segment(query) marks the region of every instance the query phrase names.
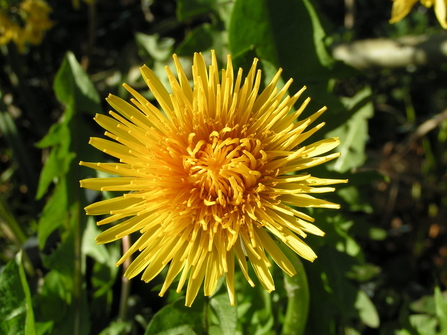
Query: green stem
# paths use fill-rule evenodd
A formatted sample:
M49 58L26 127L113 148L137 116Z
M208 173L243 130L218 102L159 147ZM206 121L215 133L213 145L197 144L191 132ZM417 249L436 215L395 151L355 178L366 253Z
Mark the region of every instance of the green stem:
M305 331L309 309L310 298L308 283L306 273L300 258L291 250L287 246L281 245L281 249L292 263L298 273L295 276L291 277L284 273L284 283L288 300L287 308L281 335L302 335Z
M74 254L75 258L74 263L75 270L74 283L74 292L75 316L74 335L81 335L82 313L82 284L83 280L82 275L82 231L80 213L80 202L75 202L72 207L74 230Z
M2 230L9 240L11 240L18 248L22 248L23 244L26 242L27 238L14 216L7 205L3 197L0 194L0 225ZM32 264L26 252L24 252L22 258L24 267L26 271L29 276L34 276L34 269Z
M128 302L128 298L130 293L131 284L129 279L123 276L122 278L121 291L119 311L118 319L121 321L125 321L127 317ZM129 249L130 245L130 240L129 236L125 236L122 240L123 254ZM129 266L131 262L130 256L123 264L123 272L125 272Z
M97 24L97 20L96 1L92 1L92 3L88 5L89 19L89 31L87 47L85 55L82 59L81 64L81 65L85 71L88 67L89 66L90 60L93 54L96 40Z
M204 335L208 335L209 333L209 315L210 301L210 297L206 296L203 298L205 299L204 304L203 324L204 331L203 333Z

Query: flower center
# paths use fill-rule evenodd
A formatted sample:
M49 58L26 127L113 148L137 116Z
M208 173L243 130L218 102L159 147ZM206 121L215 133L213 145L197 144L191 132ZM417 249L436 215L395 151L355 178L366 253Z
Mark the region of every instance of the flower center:
M210 206L217 204L224 206L229 205L238 205L244 202L245 195L252 187L256 185L261 173L257 170L261 165L258 159L264 157L260 151L261 144L258 139L251 139L245 138L241 139L228 137L221 140L218 135L210 137L210 141L199 140L192 150L192 145L188 149L189 156L184 157L184 165L188 175L187 181L193 185L193 189L198 191L200 198L203 199L205 205Z

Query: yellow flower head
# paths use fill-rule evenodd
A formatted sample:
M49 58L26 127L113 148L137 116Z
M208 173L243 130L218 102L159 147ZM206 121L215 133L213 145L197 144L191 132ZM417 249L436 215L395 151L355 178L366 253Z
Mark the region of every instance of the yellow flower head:
M46 31L50 29L53 25L53 22L48 17L51 11L51 7L43 0L26 0L20 3L19 10L18 12L22 18L24 25L22 26L16 23L14 19L0 13L0 45L8 44L12 40L22 54L25 50L26 43L37 45L40 44Z
M177 291L181 290L187 280L186 305L192 304L203 283L206 297L214 293L219 277L225 275L230 301L234 305L234 264L236 259L245 277L253 287L253 282L249 275L247 258L263 287L269 292L275 289L274 282L268 268L272 265L267 254L290 276L296 273L294 267L277 245L276 239L304 258L313 261L317 255L301 240L309 233L322 236L323 232L312 224L313 218L294 207L339 208L339 205L315 198L308 194L330 192L335 189L326 185L347 181L313 177L304 170L338 157L339 153L325 154L339 144L338 138L329 138L307 145L301 143L322 127L324 122L306 130L327 108L322 108L310 117L296 121L311 99L307 98L297 110L291 110L305 88L291 97L286 94L292 79L280 90L276 86L281 74L281 69L261 93L261 71L256 69L257 58L244 79L240 68L235 78L230 55L225 69L220 77L215 52L208 68L202 54L195 54L192 68L193 86L192 88L177 57L173 56L178 78L166 67L172 93L168 92L154 73L146 65L141 68L142 75L162 109L157 108L131 87L123 85L133 97L130 104L112 94L106 99L117 112L111 111L110 116L96 115L95 119L106 131L105 135L114 141L91 137L90 145L119 159L121 163L79 163L85 166L121 177L84 179L80 186L94 190L130 192L121 196L91 204L85 209L88 215L111 215L97 223L101 225L115 222L114 226L97 236L97 243L108 243L138 231L138 238L117 264L121 264L136 251L141 251L125 272L126 277L131 278L143 272L142 279L148 282L169 266L160 296L164 294L178 275Z
M20 27L16 24L12 22L9 18L1 13L0 14L0 45L4 45L17 38L17 34L20 29Z
M36 45L40 44L46 31L50 29L53 25L52 21L50 21L48 17L51 11L51 7L43 0L26 0L20 4L21 10L26 13L26 20L25 25L23 29L23 33L27 41L32 44Z
M392 12L391 16L390 23L394 23L398 22L404 18L411 10L414 5L418 0L393 0ZM434 6L435 13L438 20L441 25L445 29L447 29L447 0L420 0L423 5L428 8Z

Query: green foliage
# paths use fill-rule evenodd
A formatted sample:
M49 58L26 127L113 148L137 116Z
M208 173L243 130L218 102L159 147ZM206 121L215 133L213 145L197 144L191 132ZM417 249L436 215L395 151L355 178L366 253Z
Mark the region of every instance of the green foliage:
M230 302L227 294L225 293L212 297L209 302L210 305L217 316L219 323L219 329L222 335L230 335L235 333L237 326L237 311L236 307L230 305Z
M2 334L32 335L36 335L36 328L30 291L22 264L22 251L20 251L15 258L8 263L0 275L0 329Z
M180 298L180 299L164 307L156 314L154 316L146 329L145 335L173 335L182 334L199 335L203 334L203 315L204 303L203 299L197 299L191 308L185 307L185 302L184 298Z
M283 79L293 78L292 91L296 91L305 85L309 86L306 94L318 103L318 108L328 104L333 112L341 112L342 107L339 101L327 91L328 80L334 77L334 62L327 52L324 43L325 32L321 24L314 6L308 1L297 0L293 1L280 1L266 0L261 2L254 0L240 0L235 3L229 29L229 41L231 51L235 57L252 49L258 57L284 69Z
M350 30L339 23L344 7L334 10L333 3L308 0L197 0L145 1L96 2L77 11L52 1L55 26L43 44L29 49L25 55L18 55L13 46L1 46L0 121L0 190L1 257L0 288L0 333L32 335L63 334L138 335L228 335L319 334L447 335L447 318L445 237L447 124L443 112L447 95L444 82L446 69L373 70L362 73L332 59L329 41L346 42L353 38L402 36L414 33L434 34L437 30L421 7L398 25L389 26L384 1L374 7L364 3L358 5L354 29ZM128 286L121 280L122 270L115 265L121 254L121 244L97 245L94 238L104 230L84 214L82 207L107 193L80 190L78 181L94 174L78 165L79 161L104 161L103 157L88 145L89 139L101 131L91 120L95 113L103 113L101 100L111 92L123 96L129 94L117 84L125 80L149 99L154 99L137 73L137 67L147 63L166 86L165 65L172 67L171 53L176 53L185 68L190 68L192 53L201 51L208 58L210 49L216 50L219 64L225 63L227 53L231 53L235 67L249 68L254 57L258 57L264 87L280 67L283 71L279 86L293 77L290 95L305 85L312 102L305 112L306 116L324 106L329 108L319 119L327 125L311 138L339 137L341 157L310 172L318 176L350 179L327 198L343 207L340 211L310 210L316 225L326 233L325 237L308 236L305 240L319 256L313 263L303 262L287 248L283 250L298 271L295 277L287 277L273 264L276 291L268 294L257 281L252 288L239 271L235 273L237 305L231 307L223 278L212 297L204 297L201 291L191 308L184 306L184 294L169 290L162 299L153 292L163 280L164 273L152 283L145 284L134 278ZM435 125L431 134L421 134L424 125ZM2 1L0 6L9 7L8 2Z
M297 272L296 276L290 277L284 273L284 285L288 300L287 305L287 309L285 315L283 327L281 334L284 335L294 334L298 335L303 334L306 326L309 312L310 299L309 288L305 269L299 257L287 247L283 246L282 250L285 254L292 262Z
M341 100L345 107L352 114L350 118L337 128L332 130L325 135L328 137L340 137L341 145L336 149L341 153L341 157L333 163L332 168L336 171L343 173L359 167L366 161L365 145L368 138L368 127L367 123L369 118L373 117L373 107L371 101L371 89L368 87L356 93L352 98L342 98ZM353 201L351 203L357 203Z

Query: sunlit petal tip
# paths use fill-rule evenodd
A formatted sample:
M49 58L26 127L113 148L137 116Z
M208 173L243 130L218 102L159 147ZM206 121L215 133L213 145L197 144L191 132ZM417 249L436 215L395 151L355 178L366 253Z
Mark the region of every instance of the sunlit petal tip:
M131 262L124 275L129 279L142 273L142 280L149 282L165 268L169 267L164 284L159 294L163 296L175 278L179 278L177 293L186 285L186 306L191 306L202 286L206 296L213 293L220 277L224 276L231 305L236 303L234 288L234 273L237 263L250 286L256 286L249 274L249 262L262 286L270 292L276 288L270 270L275 263L291 277L297 271L276 244L275 237L305 259L312 261L318 256L303 241L307 233L321 236L325 233L312 224L314 218L294 208L302 207L339 208L339 205L315 198L309 194L328 192L335 190L325 185L343 183L348 181L312 177L307 170L337 157L340 153L326 154L339 144L339 138L325 139L303 147L301 143L322 127L322 123L306 131L307 127L328 108L324 107L305 120L299 119L299 115L308 105L308 98L293 115L288 112L306 86L292 97L285 96L290 80L283 89L276 87L282 68L263 92L259 88L262 82L255 57L245 79L241 70L233 72L231 56L227 56L227 66L223 76L219 76L217 54L213 51L211 55L211 65L207 65L202 54L194 53L192 70L193 82L192 88L177 56L173 55L177 75L168 70L168 77L171 87L167 89L153 71L144 64L139 70L158 103L151 104L129 85L123 85L134 97L131 104L111 94L106 99L118 113L112 112L110 117L94 117L107 131L108 140L91 138L89 143L98 149L116 157L119 163L79 163L91 168L119 176L111 178L94 178L81 180L81 187L99 190L115 190L125 194L92 204L85 208L87 215L111 215L99 221L97 225L114 224L96 238L97 243L108 243L138 232L140 237L116 264L120 265L135 252L139 255Z

